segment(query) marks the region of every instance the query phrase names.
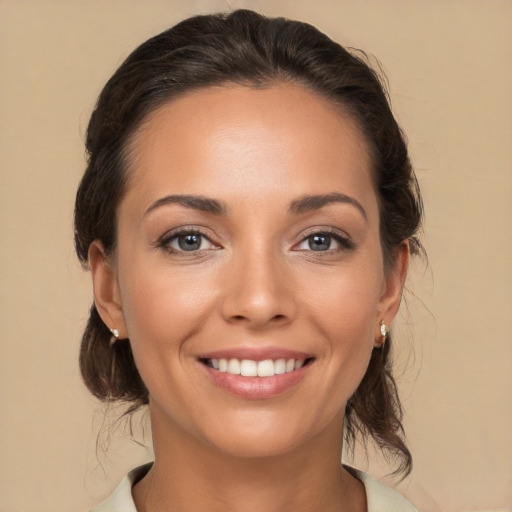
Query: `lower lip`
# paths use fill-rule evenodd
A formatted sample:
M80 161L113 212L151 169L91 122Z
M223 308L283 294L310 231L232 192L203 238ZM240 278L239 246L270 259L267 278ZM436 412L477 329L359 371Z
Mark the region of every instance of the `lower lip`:
M269 377L246 377L218 371L199 362L216 385L232 394L245 399L267 399L275 397L291 389L299 383L306 375L313 363L311 362L295 371Z

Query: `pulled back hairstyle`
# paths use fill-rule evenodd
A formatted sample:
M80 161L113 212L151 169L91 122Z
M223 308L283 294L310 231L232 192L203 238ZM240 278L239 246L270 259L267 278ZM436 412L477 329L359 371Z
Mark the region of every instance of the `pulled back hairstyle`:
M131 138L148 114L179 95L197 89L231 83L260 89L279 83L297 84L339 105L357 121L367 141L372 162L372 170L380 210L380 235L385 267L389 271L396 249L405 240L409 241L412 252L419 252L421 246L416 236L421 223L422 205L416 179L410 163L404 138L392 114L385 91L378 76L365 62L364 54L348 51L309 24L278 18L268 18L247 10L239 10L231 13L192 17L143 43L130 55L109 80L100 95L88 126L86 144L88 156L87 167L77 193L75 209L75 244L78 257L84 267L88 268L88 248L94 240L100 240L108 256L116 248L116 211L128 184L127 163ZM345 439L353 449L356 438L365 442L371 437L388 456L398 461L396 473L409 474L413 459L403 440L402 410L390 363L391 342L389 338L382 350L374 350L365 376L346 406ZM81 343L80 368L86 386L99 400L129 402L131 412L148 403L148 392L137 370L128 340L110 345L110 334L93 304Z

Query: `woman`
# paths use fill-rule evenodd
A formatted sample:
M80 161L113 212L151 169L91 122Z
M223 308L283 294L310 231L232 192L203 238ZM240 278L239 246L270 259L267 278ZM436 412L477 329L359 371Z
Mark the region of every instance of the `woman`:
M230 14L191 18L144 43L133 52L105 86L89 124L87 139L89 162L76 199L75 234L78 259L93 272L94 303L82 343L80 365L85 384L100 400L129 402L132 411L149 403L155 456L155 463L134 470L96 511L299 510L315 511L416 510L404 498L362 472L339 465L342 443L371 437L398 461L397 473L408 474L413 460L402 438L401 409L390 367L390 325L398 311L410 253L420 249L416 236L421 220L421 201L405 144L377 77L367 65L309 25L282 19L268 19L243 9Z

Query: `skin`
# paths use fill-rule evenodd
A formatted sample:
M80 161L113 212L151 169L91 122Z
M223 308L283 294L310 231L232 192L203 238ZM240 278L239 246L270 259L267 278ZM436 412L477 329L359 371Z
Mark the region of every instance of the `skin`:
M119 330L121 339L129 337L137 367L149 391L155 458L153 469L132 490L139 511L288 511L366 511L363 485L339 465L345 404L364 376L374 344L380 339L380 321L390 324L398 310L409 256L406 241L398 248L393 269L385 273L379 235L379 212L366 142L355 121L330 102L303 88L284 84L261 90L235 86L201 89L174 100L150 114L133 139L127 191L118 208L118 245L116 253L107 258L99 240L90 245L90 259L97 308L106 324ZM229 393L210 380L198 355L215 350L274 346L306 353L314 357L297 384L271 398L249 399ZM223 215L159 199L172 195L211 197L227 209ZM336 194L350 198L299 212L290 211L290 206L305 196ZM204 233L199 250L184 252L173 234L183 228ZM326 250L312 250L311 235L320 233L331 246Z

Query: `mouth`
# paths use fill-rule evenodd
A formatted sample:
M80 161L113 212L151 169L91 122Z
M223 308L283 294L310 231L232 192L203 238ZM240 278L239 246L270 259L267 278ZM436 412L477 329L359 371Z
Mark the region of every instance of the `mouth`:
M200 360L205 366L218 372L245 377L255 377L266 378L298 371L303 367L312 363L314 359L312 356L308 358L298 359L291 358L287 359L282 358L276 359L252 360L253 359L219 358L201 358Z

